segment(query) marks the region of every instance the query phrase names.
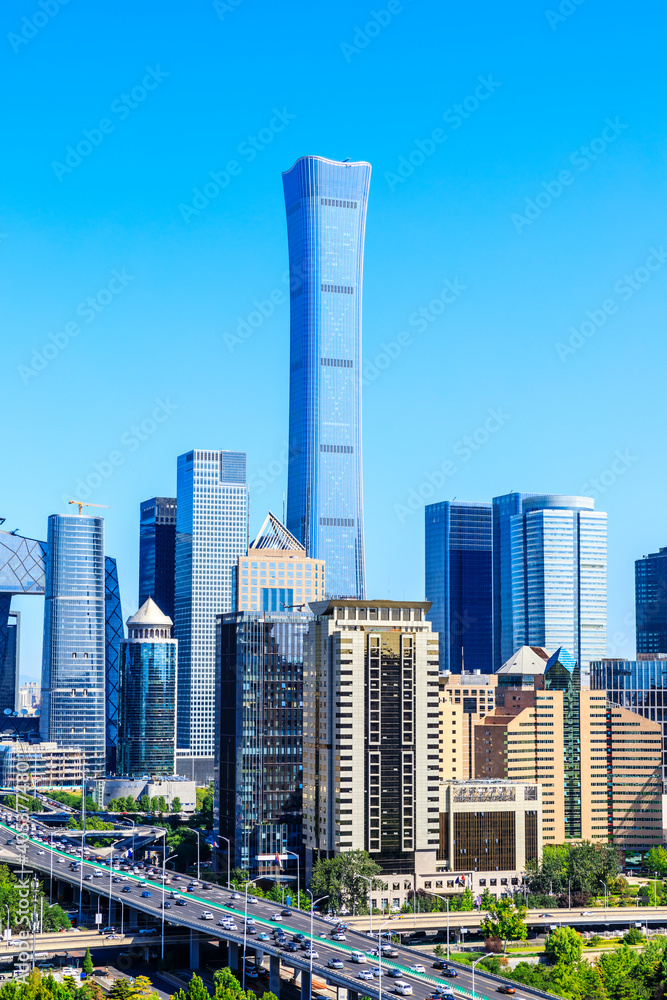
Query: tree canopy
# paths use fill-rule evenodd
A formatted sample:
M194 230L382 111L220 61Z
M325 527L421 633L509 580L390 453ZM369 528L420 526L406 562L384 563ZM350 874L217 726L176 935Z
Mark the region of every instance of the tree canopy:
M500 898L489 905L487 909L487 916L481 921L480 930L486 938L498 938L504 942L506 951L507 940L527 940L527 929L525 921L526 909L524 905L518 905L512 898Z
M372 888L377 891L381 890L384 881L374 877L380 874L381 869L366 851L356 850L337 855L329 859L318 859L314 865L311 880L311 888L314 899L327 895L326 908L335 910L346 909L352 911L361 912L368 909L370 883L365 878L373 879Z
M571 843L560 845L545 845L540 863L528 862L528 883L531 893L556 895L569 893L591 895L599 894L601 890L600 881L606 882L618 876L621 866L620 851L612 844L593 843L585 841L578 843Z

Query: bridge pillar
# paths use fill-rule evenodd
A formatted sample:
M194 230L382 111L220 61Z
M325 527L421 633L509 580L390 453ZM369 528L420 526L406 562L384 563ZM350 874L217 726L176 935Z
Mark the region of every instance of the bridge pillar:
M190 969L195 970L199 968L199 953L200 935L198 931L192 929L190 932Z
M348 1000L359 1000L359 992L348 989L347 993L348 997Z
M239 946L238 942L228 941L228 966L234 971L239 971Z
M255 962L257 966L261 965L263 961L264 956L264 952L258 948L254 948L255 956Z
M270 962L269 967L269 990L274 993L276 997L280 997L280 987L281 983L280 970L280 956L269 955Z
M300 991L301 1000L311 1000L312 992L312 982L310 972L310 970L302 970L300 978Z
M138 927L138 910L130 906L129 909L129 914L128 921L129 927L132 932L136 931Z
M109 901L109 924L115 926L118 919L118 903L113 899Z

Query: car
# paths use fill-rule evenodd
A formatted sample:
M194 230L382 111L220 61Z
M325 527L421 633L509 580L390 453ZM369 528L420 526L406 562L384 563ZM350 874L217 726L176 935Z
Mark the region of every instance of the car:
M541 918L552 918L552 915L548 913L542 913L538 915Z
M142 898L150 898L152 893L148 890L144 890L141 894Z
M298 942L302 942L306 940L306 936L302 933L295 933L292 939Z
M258 936L258 941L269 941L270 939L270 935L265 932L261 932Z
M391 978L400 979L403 973L404 972L400 969L395 968L391 968L386 971L386 975Z
M504 985L500 985L502 986L497 987L497 992L508 995L512 995L516 993L515 987Z
M57 863L63 864L66 863L66 859L62 857L60 857L57 859Z
M344 964L342 960L337 958L330 958L327 964L329 968L334 969L344 969Z
M458 978L458 973L455 968L448 967L442 970L442 975L446 977L453 978Z
M123 893L127 893L131 892L131 887L129 886L123 886L121 890Z
M191 885L189 885L186 887L186 891L189 892L193 892L195 891L195 887Z
M213 920L214 918L214 914L210 911L205 911L201 913L200 919L207 920ZM267 938L268 940L268 935Z
M432 968L439 970L443 970L448 967L448 963L444 960L438 959L432 963Z
M394 991L398 994L404 996L408 996L413 994L413 987L405 981L397 981L394 985Z
M176 906L180 906L180 907L188 905L187 904L187 900L183 899L178 899L175 904Z
M289 952L294 953L299 951L299 943L295 941L292 941L287 944L287 949Z
M142 880L138 882L139 887L143 887L147 885L147 882L144 880Z
M248 903L252 905L256 905L258 901L256 897L249 897L248 899Z
M99 869L95 869L93 872L94 877L97 878L101 878L103 877L103 873Z
M282 914L278 912L274 912L276 913L271 914L270 919L274 921L281 921L282 919Z
M43 855L45 854L44 850L39 849L41 850L38 851L38 855Z
M319 958L319 955L317 951L310 948L307 948L305 952L305 957L308 959L312 959L314 960Z
M382 945L382 953L384 957L397 958L399 955L398 951L392 946L388 945Z
M256 927L252 925L248 925L246 928L246 934L249 935L253 935L257 934L257 931Z
M92 880L93 878L93 876L91 874L87 874L83 876L84 880Z
M593 912L591 911L582 911L581 914L581 916L589 916L593 915Z
M79 927L73 926L69 928L67 928L67 932L80 932L81 929Z
M233 900L240 899L241 897L239 893L235 892L234 892L231 897Z
M111 940L121 940L123 936L119 934L113 933L106 935L106 939Z
M158 933L156 928L152 927L147 928L142 928L138 931L139 935L148 936L155 935Z
M345 933L339 932L334 932L332 935L332 940L339 942L342 942L346 941Z
M173 876L172 877L172 881L180 881L182 880L180 876L179 875L175 875Z
M245 973L246 978L258 978L259 974L255 968L246 968Z
M375 967L371 968L370 972L371 971L374 977L375 978L379 978L383 974L381 968L378 966Z
M425 967L421 964L418 963L410 966L410 971L418 973L425 973L426 971Z
M358 974L358 978L365 980L370 980L374 979L373 974L370 970L365 969L360 971Z
M164 902L163 900L162 907L165 909L171 908L172 903L166 900Z
M292 915L292 911L290 909L286 908L282 910L281 911L281 916L284 917L288 917Z
M203 891L204 890L208 891L213 889L213 886L209 883L204 883L203 882L201 887Z

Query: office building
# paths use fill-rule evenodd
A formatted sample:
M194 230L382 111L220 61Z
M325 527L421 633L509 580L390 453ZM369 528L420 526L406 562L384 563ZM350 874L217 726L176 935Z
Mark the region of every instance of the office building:
M51 515L48 521L40 731L44 741L57 743L59 747L80 747L84 754L86 770L90 776L101 775L106 771L105 593L104 522L102 518L83 515Z
M303 863L302 810L303 780L302 750L303 728L303 666L304 638L313 619L312 613L280 611L246 611L218 616L218 671L216 715L216 765L214 825L219 838L218 869L227 871L227 849L231 851L231 867L241 867L256 875L276 873L275 855L283 857L283 868L297 870L296 857Z
M637 655L667 654L667 546L658 551L635 561L636 644Z
M33 716L39 712L41 697L41 690L39 682L32 681L28 681L20 687L18 693L18 712L22 715Z
M577 662L561 648L548 660L541 689L516 691L516 703L509 704L507 691L505 703L475 726L476 776L539 783L542 787L542 841L560 844L567 839L614 840L620 848L644 850L659 843L662 835L661 808L661 747L660 726L607 702L606 694L581 689Z
M215 616L235 609L233 578L239 557L247 551L246 455L242 452L193 450L178 457L177 482L177 520L175 574L175 607L174 636L178 641L177 716L177 772L199 783L205 783L213 779L215 674Z
M495 709L498 675L478 672L467 672L456 674L441 672L439 678L440 722L439 742L440 746L440 777L442 781L466 781L475 777L474 762L474 725Z
M425 598L433 603L428 618L439 637L440 669L455 673L479 671L490 674L493 660L492 623L492 504L446 501L425 507Z
M163 799L167 811L171 811L176 803L178 813L193 814L196 810L196 784L182 777L172 775L168 776L156 775L150 771L139 778L119 777L109 777L87 783L87 791L101 809L106 809L113 800L130 797L137 801L146 796L151 801L158 800L156 811L159 811L159 799Z
M175 560L177 505L176 498L155 497L140 503L139 593L139 606L143 605L150 596L164 614L174 620L175 581Z
M439 845L439 749L438 640L425 616L430 607L429 602L331 600L310 605L317 617L310 627L304 648L304 710L303 733L304 777L304 834L307 872L318 857L327 858L348 850L367 850L386 873L420 873L431 868Z
M46 547L45 543L32 539L25 538L15 533L0 530L0 715L6 709L17 710L16 691L20 669L20 612L11 611L11 600L13 596L30 594L43 595L45 584L45 565Z
M21 709L19 702L20 652L20 612L8 611L4 628L4 635L0 644L0 713L8 709L13 712Z
M18 740L2 740L0 744L0 782L3 787L16 788L20 785L30 792L55 786L81 786L84 760L83 751L77 747L61 747L53 742L30 743ZM25 763L30 768L26 772Z
M553 648L565 646L584 670L606 650L606 600L607 538L606 513L594 511L594 500L584 497L529 494L511 494L493 499L493 564L494 666L495 670L523 645Z
M301 157L283 176L289 248L290 284L290 393L287 528L305 546L308 557L326 562L328 596L363 598L365 591L361 432L361 324L364 235L371 166L364 162L338 162L315 156Z
M116 751L118 732L120 651L124 633L116 559L105 555L105 689L107 768L108 773L115 773L117 764Z
M175 717L177 662L177 641L171 638L172 620L162 612L150 596L134 616L127 620L128 638L122 642L120 654L120 711L118 733L118 773L125 776L138 777L148 774L159 775L173 775L175 770Z
M324 596L324 562L307 557L305 548L282 524L270 511L256 539L249 546L247 555L239 558L236 576L237 580L237 610L270 612L290 610L306 610L309 602L322 600Z
M466 885L475 893L488 889L494 895L501 895L519 887L528 862L539 861L542 845L542 788L538 783L493 778L464 781L446 781L440 788L440 860L446 860L449 873L465 877Z

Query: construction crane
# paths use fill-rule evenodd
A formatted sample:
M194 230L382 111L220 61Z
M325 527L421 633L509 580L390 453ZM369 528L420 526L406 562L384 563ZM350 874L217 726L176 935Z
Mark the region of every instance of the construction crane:
M108 505L104 505L98 504L88 503L84 501L73 500L69 500L68 503L78 505L79 510L78 511L79 515L82 515L82 507L84 506L105 508L108 509Z

